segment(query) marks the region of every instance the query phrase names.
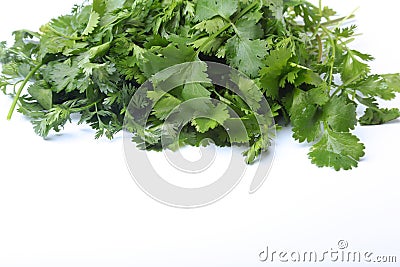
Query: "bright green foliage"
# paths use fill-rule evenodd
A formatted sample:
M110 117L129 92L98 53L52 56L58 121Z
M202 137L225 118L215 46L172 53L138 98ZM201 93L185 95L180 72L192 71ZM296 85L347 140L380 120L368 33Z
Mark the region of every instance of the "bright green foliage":
M327 122L331 129L338 132L348 132L349 130L353 130L357 122L356 113L356 108L355 104L349 101L346 96L333 96L328 103L324 106L323 115L323 120Z
M111 138L124 127L135 134L134 141L143 149L162 150L161 140L165 141L168 149L176 149L184 145L204 145L204 139L211 138L218 146L250 145L244 155L248 163L254 162L271 144L273 120L292 125L294 138L300 142L309 142L312 146L309 156L316 165L348 170L355 167L364 155L364 145L351 132L357 124L366 125L382 124L397 119L400 115L399 109L379 108L379 100L392 100L400 90L400 74L372 74L368 64L374 57L350 48L350 44L357 34L355 26L341 27L335 11L327 7L317 7L305 0L185 0L154 1L142 0L93 0L73 8L70 14L57 17L41 27L38 32L23 30L14 32L15 43L10 47L0 41L0 61L2 68L0 79L0 90L15 97L9 118L17 103L19 111L31 119L36 133L46 138L52 130L58 132L71 118L71 114L80 114L80 123L86 123L96 130L96 138L103 136ZM224 63L246 75L251 79L235 75L220 78L226 80L226 88L212 84L205 61ZM265 97L269 103L272 115L259 114ZM141 95L138 89L148 79L154 88ZM172 71L168 68L191 61L190 67L181 67ZM123 127L124 118L134 115L138 117ZM357 118L356 109L360 106L365 107L364 114ZM175 85L166 92L162 88Z
M49 88L47 83L43 81L37 81L28 87L28 93L32 96L33 100L34 98L44 109L49 110L52 108L53 102L53 95L51 89Z
M98 13L93 11L90 15L90 17L87 25L84 31L83 31L82 35L88 35L94 31L97 26L99 22L99 19L100 17Z
M337 170L342 168L346 170L350 169L353 167L357 167L357 163L360 158L364 156L364 146L357 137L349 133L343 133L335 132L327 128L327 129L319 142L313 146L309 154L310 159L318 166L323 167L333 167Z
M263 66L262 59L265 57L267 50L265 41L257 40L253 40L242 38L235 36L228 40L226 46L226 55L229 63L234 67L251 77L256 77L260 68Z
M265 61L263 65L265 66L260 72L261 78L261 82L267 96L275 99L279 97L279 89L281 84L281 80L285 73L289 60L292 56L292 52L287 48L283 47L284 48L280 48L273 50L271 50L264 60Z
M227 19L236 12L238 5L238 0L204 0L200 0L197 2L196 13L196 19L197 21L201 21L212 18L216 16L219 16L223 18Z
M225 121L229 118L230 118L227 108L225 104L218 104L217 106L210 108L208 112L201 117L194 119L192 123L196 128L197 132L204 133L210 130L215 128L219 125L223 125Z

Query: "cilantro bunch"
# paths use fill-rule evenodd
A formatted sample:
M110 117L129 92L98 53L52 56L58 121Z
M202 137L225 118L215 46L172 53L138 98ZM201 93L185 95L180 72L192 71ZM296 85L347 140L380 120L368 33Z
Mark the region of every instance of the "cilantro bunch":
M163 131L161 127L169 114L184 101L200 98L204 99L187 118L190 123L183 125L178 145L201 145L202 139L210 137L220 146L249 142L250 148L245 154L248 163L253 163L262 152L268 150L271 136L262 129L272 125L272 118L264 118L265 127L258 123L260 118L255 111L262 97L267 98L275 121L282 125L293 125L293 139L311 144L309 159L318 166L326 166L346 170L356 166L360 158L364 156L364 146L352 132L357 124L366 125L382 124L400 117L398 108L388 109L379 107L378 99L392 100L400 90L400 74L371 74L368 63L374 57L352 49L349 45L355 38L356 26L342 27L352 15L339 19L333 10L321 5L315 6L304 0L99 0L73 7L71 14L61 16L42 26L39 31L21 30L14 32L15 42L10 48L4 42L0 43L0 61L2 65L0 89L15 98L8 116L9 120L15 108L31 120L36 133L45 138L52 130L59 132L75 113L80 115L80 123L86 123L96 130L96 139L104 135L110 139L123 128L131 99L138 110L146 109L151 101L155 102L145 126L130 125L129 129L136 134L134 140L145 149L159 149L162 137L174 132ZM252 84L236 80L241 95L224 88L204 82L192 83L161 94L155 91L136 99L132 99L139 87L158 72L181 63L198 62L200 67L193 74L207 78L207 68L201 67L204 61L219 62L238 70L251 78ZM242 122L249 134L231 141L224 128L235 119ZM199 108L208 118L194 118ZM364 107L364 114L358 117L356 111L359 106ZM231 109L240 117L232 118ZM170 143L170 149L178 144Z

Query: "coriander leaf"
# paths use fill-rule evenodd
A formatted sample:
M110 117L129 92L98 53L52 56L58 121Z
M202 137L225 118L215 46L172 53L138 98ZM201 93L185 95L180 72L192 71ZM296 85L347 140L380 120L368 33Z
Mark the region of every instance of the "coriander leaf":
M370 71L370 67L365 63L361 61L364 60L370 59L367 55L361 54L354 50L348 50L346 54L343 59L342 67L340 72L342 81L345 84L350 84L358 80L363 78L367 75L368 75Z
M117 90L117 85L120 80L118 73L116 73L116 69L114 65L109 63L104 63L106 64L99 65L93 69L93 71L92 80L97 87L102 93L107 94L108 92L112 92Z
M196 118L192 120L192 125L195 126L197 131L201 133L204 133L210 130L215 128L219 125L223 125L226 120L230 117L229 114L227 107L225 104L220 103L215 106L215 107L210 109L206 114L202 114L201 118Z
M237 11L238 5L238 0L200 0L197 2L196 13L196 18L195 16L196 21L201 21L212 18L218 15L219 16L225 19L227 19L231 16Z
M98 24L100 20L100 16L97 12L93 11L90 15L89 20L86 27L82 33L82 35L88 35L93 32L98 25Z
M397 108L388 109L386 108L382 109L378 108L367 108L364 114L359 120L359 121L361 125L378 125L389 122L396 119L400 117L400 110Z
M224 41L220 38L216 38L210 41L209 42L209 37L202 37L204 38L200 38L192 43L191 43L195 49L200 49L200 52L202 52L206 54L210 54L213 52L217 52L218 50L221 46L223 42Z
M293 56L290 50L286 48L279 48L274 50L273 50L266 56L264 60L266 67L262 68L260 72L261 77L260 81L263 88L268 96L274 99L276 99L278 96L280 85L281 78L284 72L289 60Z
M330 100L324 107L323 115L323 119L327 122L332 129L337 132L349 132L350 129L354 129L357 122L356 108L355 104L350 102L346 96L333 96Z
M33 84L29 86L28 91L31 96L36 100L38 101L38 102L44 109L49 110L52 108L53 102L52 92L48 85L45 81L38 81Z
M340 28L336 28L334 32L336 35L336 36L344 38L348 38L352 37L355 33L355 31L357 28L357 26L355 25L351 25L350 27Z
M267 151L268 147L271 145L270 140L261 139L257 139L251 146L250 149L244 152L243 153L243 154L246 158L246 163L249 164L253 163L258 156L264 151Z
M358 138L350 133L341 133L335 132L327 128L323 136L319 142L314 145L308 155L313 163L320 167L333 167L337 171L341 169L348 170L357 167L359 159L364 156L364 151L365 147Z
M397 108L389 109L380 109L376 99L372 97L368 98L364 98L358 95L356 95L356 99L363 105L367 107L365 111L363 116L359 119L360 124L363 125L377 125L385 123L396 119L400 116L400 112Z
M260 103L263 98L263 97L262 93L254 82L253 80L246 78L248 77L244 77L241 75L233 75L232 80L232 82L234 82L238 88L237 92L242 99L243 97L244 103L242 108L256 112L260 109L261 105ZM249 108L246 107L249 106Z
M229 138L231 143L248 143L250 138L246 128L245 127L244 120L246 120L246 117L245 119L237 118L228 118L224 123L224 127L228 133Z
M396 92L400 93L400 74L398 73L396 74L389 74L381 75L381 76L384 80L390 89Z
M311 90L306 92L300 90L296 90L294 95L292 107L290 113L293 126L293 137L300 142L305 142L303 141L311 142L316 140L322 133L322 125L321 127L322 113L319 107L324 105L329 99L328 95L323 91L319 88L315 88Z
M258 39L263 37L263 31L261 27L256 21L252 20L248 20L242 19L237 22L235 26L236 26L236 30L238 31L238 35L242 38L246 39L246 38L251 40Z
M311 142L317 139L322 133L320 117L321 116L317 106L315 105L307 105L300 113L296 113L296 116L292 116L293 132L293 138L301 142L308 141L306 142Z
M40 59L44 59L47 54L53 54L62 53L67 50L73 48L78 39L77 34L81 25L79 19L85 19L85 23L87 22L86 15L87 11L90 11L89 7L83 9L79 16L69 15L61 16L42 26L40 30L42 34L40 40L40 49L39 53Z
M165 48L160 49L159 54L156 54L148 51L143 54L145 61L141 66L144 74L148 79L153 75L169 67L179 64L187 62L193 61L194 57L194 52L193 48L181 45L177 47L173 45L170 45Z
M93 5L92 3L93 11L97 13L101 16L105 14L106 10L106 2L110 2L111 1L103 0L93 0Z
M284 0L263 0L264 5L266 5L270 9L274 16L277 20L283 22L284 18L283 19L284 4Z
M262 59L266 56L267 52L267 42L264 40L252 40L244 38L239 38L238 36L234 36L227 41L226 48L226 56L229 63L240 71L251 77L256 77L259 71L263 65Z
M211 93L211 92L206 89L205 87L200 84L196 83L193 83L189 84L185 84L183 89L182 90L182 96L184 100L190 100L196 98L202 98L202 97L206 98L210 97Z
M162 91L149 91L148 93L147 91L147 96L155 103L152 114L154 114L157 118L161 120L165 120L172 112L176 112L175 108L181 104L181 101L173 96L169 94Z
M317 104L319 106L324 106L330 99L329 94L326 87L326 83L321 83L320 86L313 88L308 91L307 92L307 97L309 102Z
M197 131L201 133L204 133L210 130L215 128L219 125L218 122L212 119L206 118L197 118L192 121L192 125L195 126Z
M219 17L217 17L209 20L207 20L202 21L193 27L193 28L201 31L204 31L211 35L217 32L226 25L223 19Z
M318 74L313 71L309 70L303 70L299 75L299 76L295 81L295 86L299 86L303 84L307 84L317 86L315 87L320 87L321 91L326 91L328 90L328 86L325 82L324 84L323 81Z
M64 62L52 64L50 72L50 78L55 86L55 92L58 93L64 90L67 92L70 92L76 89L76 85L77 83L76 78L80 72L79 67L78 69L76 63L69 59Z
M48 30L45 26L40 29L43 33L43 34L41 38L41 42L39 54L39 58L42 60L49 54L55 54L62 53L65 51L73 48L76 42L75 40L61 36L49 30Z
M386 80L386 79L379 75L371 75L355 84L352 88L360 92L365 96L371 97L375 97L376 96L382 98L380 99L389 100L395 98L395 92L394 88L390 87Z
M61 130L68 121L70 121L70 117L71 113L69 108L62 105L57 105L59 106L55 106L48 111L44 112L43 113L42 117L38 116L33 117L31 121L34 126L34 129L37 134L42 137L47 137L49 133L52 129L58 132Z

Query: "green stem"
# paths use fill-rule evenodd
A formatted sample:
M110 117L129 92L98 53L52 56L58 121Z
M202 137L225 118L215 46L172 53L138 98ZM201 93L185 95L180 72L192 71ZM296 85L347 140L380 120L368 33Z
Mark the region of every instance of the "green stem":
M294 67L299 68L304 70L308 70L310 71L311 69L305 66L292 62L288 62L291 67Z
M99 129L102 129L103 125L102 127L103 123L100 117L97 105L97 103L94 103L96 115L97 116Z
M351 19L355 17L355 15L353 14L350 15L345 17L341 17L337 19L331 20L321 23L321 25L326 27L331 26L338 23L342 23L343 21Z
M328 82L329 88L332 84L333 80L333 73L334 65L336 57L336 47L335 42L332 37L330 32L327 28L322 25L321 24L321 28L327 36L330 43L332 47L332 54L330 60L331 60L330 67Z
M358 11L359 7L356 8L356 9L347 16L338 21L338 23L336 27L337 28L341 27L342 24L351 18L352 18L356 15L353 15Z
M101 102L103 100L99 100L97 101L82 107L78 108L72 108L70 109L71 113L77 113L85 110L94 106L96 106L96 113L97 111L97 104Z
M338 92L342 91L342 88L340 87L338 88L332 93L331 98L337 94Z
M361 74L359 74L353 77L353 78L349 80L345 83L340 86L341 87L338 87L343 89L354 82L358 80L361 76Z
M351 84L360 78L361 75L358 75L352 78L352 79L341 85L333 92L332 97L338 93L339 92L345 90L347 86Z
M321 62L322 61L323 51L323 45L320 35L317 35L316 37L318 44L318 62Z
M31 70L27 76L25 78L17 91L7 116L7 120L10 120L20 97L22 91L28 82L33 76L40 68L40 67L44 64L40 63L35 68Z
M210 36L199 48L197 54L205 48L210 42L216 38L226 30L230 28L231 26L231 24L227 23L226 25L217 32Z
M319 8L320 16L322 16L322 0L319 0Z
M228 106L232 105L232 102L227 99L220 94L219 94L215 88L213 88L212 91L218 96L220 101L228 105Z

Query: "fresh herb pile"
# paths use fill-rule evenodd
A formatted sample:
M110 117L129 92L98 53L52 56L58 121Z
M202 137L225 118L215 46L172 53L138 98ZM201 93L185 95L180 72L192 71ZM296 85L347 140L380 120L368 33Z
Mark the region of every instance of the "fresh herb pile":
M15 44L9 48L4 42L0 43L0 60L2 67L0 86L3 92L15 98L8 119L18 104L18 111L30 118L37 134L46 137L51 130L60 131L74 113L80 114L80 123L86 123L96 130L96 139L104 135L110 138L122 129L130 100L140 86L157 72L180 63L188 62L211 61L227 64L250 77L259 88L238 83L247 102L225 88L202 83L182 86L162 95L153 92L147 96L151 100L157 99L145 128L131 127L137 141L147 149L159 149L162 135L167 133L160 128L167 115L183 102L200 97L218 100L220 104L206 103L208 118L196 118L195 106L191 122L183 127L179 141L180 145L199 145L205 137L210 137L221 147L248 141L251 147L245 154L248 163L254 162L259 154L268 149L269 139L261 137L255 114L249 104L257 105L263 95L267 99L276 121L283 125L292 124L294 139L312 144L309 156L315 165L332 167L337 170L354 168L364 153L364 145L351 132L357 124L374 125L388 122L400 116L399 109L383 109L378 106L377 99L391 100L400 89L400 74L371 75L368 63L373 57L350 48L349 43L354 40L356 26L343 27L343 23L353 15L339 19L333 10L321 5L315 6L304 0L162 0L93 0L93 4L87 3L74 7L71 14L58 17L43 25L38 32L23 30L14 32ZM224 126L232 117L228 108L236 112L248 132L247 137L230 142ZM145 108L148 99L134 99L137 109ZM358 106L366 107L364 114L358 117L356 111ZM200 70L205 76L207 70Z

